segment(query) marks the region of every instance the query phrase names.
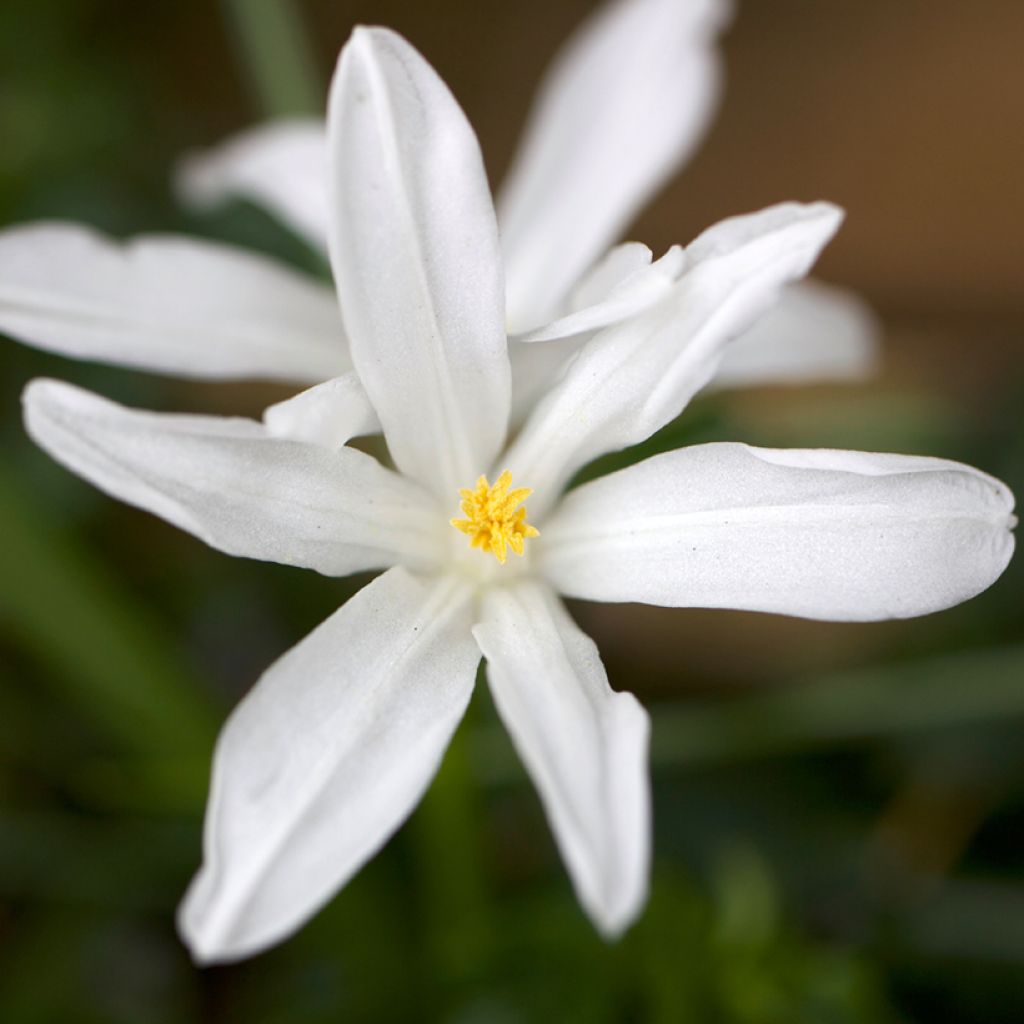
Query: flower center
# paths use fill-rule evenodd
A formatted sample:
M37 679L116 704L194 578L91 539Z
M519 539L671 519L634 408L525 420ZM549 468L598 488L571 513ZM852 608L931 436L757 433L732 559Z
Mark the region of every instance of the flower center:
M451 525L469 536L471 547L490 552L504 565L509 546L518 556L524 554L524 539L539 536L539 531L525 521L526 507L516 509L532 492L531 488L509 489L512 482L511 472L506 470L491 487L485 475L480 476L474 489L461 489L461 508L467 519L450 519Z

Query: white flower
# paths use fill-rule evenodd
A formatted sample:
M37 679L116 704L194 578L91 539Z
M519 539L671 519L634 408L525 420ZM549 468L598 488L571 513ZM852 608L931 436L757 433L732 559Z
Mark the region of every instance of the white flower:
M653 263L650 249L633 242L603 255L648 198L694 152L718 102L720 71L715 39L730 12L726 0L618 0L593 15L559 55L539 94L523 143L497 203L505 261L508 323L516 337L511 344L514 423L550 385L593 330L638 313L666 295L680 269L678 250ZM309 385L352 370L336 300L328 289L264 257L198 239L155 236L117 244L81 226L55 223L23 226L0 234L0 330L29 343L62 354L179 375L218 378L267 378ZM263 203L316 246L327 247L328 204L327 146L322 122L294 120L256 129L186 163L182 191L192 203L205 206L237 193ZM793 286L728 353L715 378L718 385L861 375L872 363L876 330L873 318L860 301L835 288L809 282ZM360 429L379 430L372 418Z
M536 785L582 906L605 935L619 934L643 908L648 882L650 837L646 714L632 696L611 691L595 646L574 624L557 596L776 611L815 618L863 620L924 614L966 600L998 578L1012 553L1012 495L1001 483L967 466L938 459L831 451L770 451L733 443L705 445L661 455L562 495L568 479L586 460L642 440L674 417L717 368L726 343L810 265L840 223L840 212L828 204L787 204L719 223L678 254L672 286L644 313L595 333L509 443L511 395L499 237L473 130L441 80L408 44L386 29L358 29L343 51L331 92L329 250L360 388L350 375L314 388L271 410L265 422L131 411L64 383L34 381L24 395L27 430L56 459L113 495L157 514L229 553L312 568L330 575L387 570L269 669L230 718L217 744L201 868L182 905L180 927L196 958L207 961L241 958L280 940L300 926L384 843L420 800L467 705L482 655L498 711ZM383 427L396 472L344 443L366 416L364 394Z

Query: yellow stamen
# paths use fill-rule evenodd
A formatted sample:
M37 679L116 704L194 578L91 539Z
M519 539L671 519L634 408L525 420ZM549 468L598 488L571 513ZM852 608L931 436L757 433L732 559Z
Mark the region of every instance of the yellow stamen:
M450 519L450 524L469 536L471 547L491 552L503 565L506 560L507 549L511 548L518 556L524 554L524 539L539 536L539 531L525 521L526 508L517 508L533 491L529 488L519 488L509 491L512 481L511 471L505 470L492 487L485 476L480 476L474 489L461 489L461 508L467 519Z

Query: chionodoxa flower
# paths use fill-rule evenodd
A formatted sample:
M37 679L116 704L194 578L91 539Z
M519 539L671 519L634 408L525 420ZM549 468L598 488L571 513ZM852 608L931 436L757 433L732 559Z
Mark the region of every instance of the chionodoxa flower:
M198 960L229 960L263 949L294 931L347 881L407 817L431 779L470 698L481 656L497 708L538 791L579 899L602 934L615 937L637 916L646 898L650 853L647 715L631 695L611 690L595 646L572 621L558 594L590 600L751 609L834 620L867 620L929 613L974 596L999 576L1012 553L1012 496L1002 483L968 466L934 458L709 444L668 452L565 493L574 471L598 455L640 442L673 418L714 373L729 342L810 266L842 218L828 203L788 203L717 224L675 255L671 287L642 313L594 333L510 437L511 392L501 254L493 206L474 133L444 83L407 43L388 30L360 28L342 51L330 94L328 247L355 373L319 385L269 410L265 421L135 412L58 381L33 381L24 397L28 432L57 460L116 497L156 513L225 552L341 574L384 571L267 671L231 716L216 746L201 868L180 908L181 931ZM344 443L372 421L382 426L395 470Z

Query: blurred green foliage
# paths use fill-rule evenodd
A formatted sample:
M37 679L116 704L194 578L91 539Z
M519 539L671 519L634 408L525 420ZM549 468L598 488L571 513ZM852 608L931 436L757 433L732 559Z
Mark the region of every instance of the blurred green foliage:
M1018 563L989 595L924 624L899 624L854 665L777 682L779 672L733 680L690 667L687 650L665 650L680 695L654 707L656 866L649 911L620 944L605 945L581 916L545 828L541 811L482 688L436 783L406 829L294 940L249 963L197 971L174 936L173 909L196 864L208 759L218 721L264 666L346 598L361 581L332 581L283 567L233 561L94 493L34 451L19 428L18 392L33 375L65 377L141 406L257 412L269 389L190 385L69 362L8 343L2 347L0 518L0 632L5 668L0 695L0 1022L287 1022L447 1020L463 1024L633 1021L741 1024L882 1024L899 1021L992 1023L1024 1019L1024 753L1024 650L1020 646L1024 573ZM270 1L158 6L108 0L10 0L0 7L0 136L0 220L70 216L119 233L157 229L199 231L263 249L316 273L323 264L259 212L240 206L197 223L176 209L168 190L169 165L182 148L211 141L223 111L202 122L211 92L189 93L190 66L216 64L234 126L257 114L244 108L244 81L268 113L313 109L322 69L311 68L297 7ZM645 445L588 468L590 476L682 443L720 439L938 452L978 463L1019 488L1024 476L1020 383L1008 381L980 416L909 389L777 392L760 418L743 396L705 399ZM747 642L751 617L723 614L723 629L707 643ZM644 694L644 677L614 677L613 683Z

